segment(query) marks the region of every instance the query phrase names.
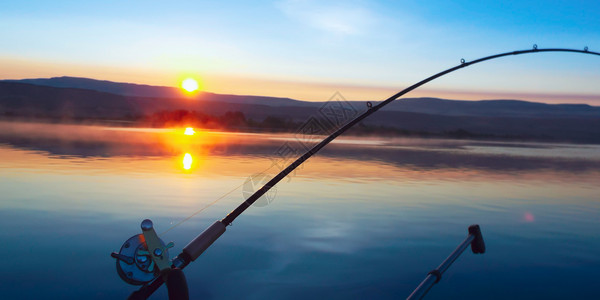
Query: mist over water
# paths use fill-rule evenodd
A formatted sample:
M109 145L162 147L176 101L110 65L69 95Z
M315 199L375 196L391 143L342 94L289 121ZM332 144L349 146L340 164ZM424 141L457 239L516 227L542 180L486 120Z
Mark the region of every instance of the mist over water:
M468 224L480 224L488 251L484 256L465 252L432 290L426 299L531 299L596 298L596 270L600 265L600 202L597 184L600 180L600 146L584 145L426 139L355 138L342 136L279 184L272 203L247 210L205 254L185 269L192 298L305 299L404 298L466 237ZM208 132L197 129L194 136L183 135L185 128L153 129L1 122L0 133L0 238L6 246L0 277L0 295L5 299L80 298L124 298L135 289L118 279L110 252L117 251L126 239L140 232L140 221L151 218L159 234L200 209L208 207L193 218L163 235L165 241L175 241L174 255L215 220L222 218L244 200L243 186L250 175L261 173L272 176L299 154L310 141L302 141L293 135ZM232 190L230 194L211 206L207 205ZM154 298L166 298L164 287ZM190 168L184 167L184 158L191 157Z

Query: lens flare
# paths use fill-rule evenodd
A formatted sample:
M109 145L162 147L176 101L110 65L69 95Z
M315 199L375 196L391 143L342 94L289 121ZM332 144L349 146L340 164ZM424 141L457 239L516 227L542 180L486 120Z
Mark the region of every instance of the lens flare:
M524 218L525 222L529 222L530 223L535 221L535 217L532 213L528 212L527 211L524 215L523 220Z
M193 92L197 90L198 90L199 86L197 81L191 78L188 78L182 81L181 87L188 92Z
M193 162L193 159L190 153L185 153L183 160L183 168L186 170L192 169L191 168Z
M184 132L185 135L190 135L190 136L195 134L195 132L193 128L191 127L187 127Z

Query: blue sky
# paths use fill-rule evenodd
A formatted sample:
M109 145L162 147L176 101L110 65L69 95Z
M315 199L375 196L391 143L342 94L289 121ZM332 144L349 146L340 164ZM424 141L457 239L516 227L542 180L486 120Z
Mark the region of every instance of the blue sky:
M324 101L337 90L350 99L380 99L427 76L459 63L461 57L469 60L500 52L529 48L535 43L542 47L560 47L600 49L600 1L589 1L287 1L224 1L220 2L188 1L17 1L3 3L0 16L0 78L27 78L69 75L119 81L174 86L184 77L191 76L199 79L206 90L221 93L270 95ZM566 54L537 54L520 57L511 57L469 68L439 80L411 95L416 96L434 96L461 99L518 98L550 102L584 102L600 105L600 57Z

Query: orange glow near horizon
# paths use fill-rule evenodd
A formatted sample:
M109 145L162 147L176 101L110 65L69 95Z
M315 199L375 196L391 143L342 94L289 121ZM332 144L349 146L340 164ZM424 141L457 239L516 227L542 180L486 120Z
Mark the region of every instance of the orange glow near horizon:
M190 170L193 162L193 159L190 153L185 153L182 163L183 163L183 168L186 170Z
M245 76L247 75L183 72L172 70L166 73L151 67L139 68L130 68L89 64L80 64L31 59L18 56L0 55L0 79L18 79L69 76L91 78L110 81L162 86L179 86L183 95L189 97L201 92L227 94L284 97L306 101L327 101L335 91L339 91L347 100L383 100L396 93L406 85L414 82L396 82L381 84L377 82L360 84L351 82L341 83L337 82L319 81L313 78L284 78L280 76ZM482 87L474 90L467 87L453 86L425 86L406 95L406 97L433 97L457 100L515 99L552 104L561 103L582 103L596 106L600 104L600 99L594 87L584 91L571 89L567 86L562 90L546 91L534 90L524 87L507 90L499 90L495 87ZM189 79L194 80L198 86L196 90L191 92L183 88L183 82Z
M247 155L236 151L224 152L230 144L254 146L261 145L277 148L283 141L275 138L283 137L296 138L289 135L226 133L199 131L199 137L191 139L181 134L181 130L146 129L126 128L119 130L113 128L75 125L21 124L18 129L14 123L0 122L0 129L20 136L54 138L66 141L75 139L102 142L113 156L108 159L101 157L59 157L49 152L18 149L10 146L0 146L0 157L4 167L21 170L10 175L23 181L30 180L30 176L54 176L63 172L92 174L96 176L115 176L119 180L126 176L127 180L150 179L162 177L177 183L180 178L202 178L201 182L220 184L224 190L228 190L250 175L261 172L274 176L278 169L268 167L273 166L273 157L258 155ZM544 199L540 195L552 195L552 199L565 199L575 194L581 196L578 201L589 201L584 199L596 199L599 171L594 169L584 172L561 171L544 169L525 170L521 172L480 168L460 168L445 166L434 169L383 161L376 158L366 160L349 157L325 156L316 155L299 169L290 182L285 181L280 183L307 190L314 186L315 178L332 186L359 181L366 184L355 184L357 193L368 184L380 192L389 191L391 195L400 188L404 193L418 195L425 189L435 195L455 191L458 196L461 190L470 189L472 198L484 198L512 188L519 190L524 199ZM534 211L518 211L515 221L535 223L539 218ZM390 197L388 203L421 205L408 199ZM514 182L524 183L520 187L514 188ZM444 201L468 201L458 198ZM210 149L219 146L215 152Z
M283 97L306 101L327 101L335 91L339 91L347 100L383 100L396 93L405 86L419 79L415 78L405 82L388 82L383 84L378 81L358 83L320 80L312 77L291 78L279 76L266 76L234 74L183 72L179 70L163 70L150 66L130 68L92 64L71 63L29 58L13 55L0 55L0 79L17 79L68 76L90 78L110 81L162 86L180 86L182 94L189 96L205 91L210 93ZM449 85L425 86L406 95L406 97L434 97L457 100L514 99L546 103L583 103L596 106L600 104L600 99L594 84L589 89L581 90L571 88L567 85L559 82L554 90L532 89L526 86L516 86L510 89L499 89L495 86L483 86L474 90L470 87ZM194 80L198 86L196 90L191 92L183 88L183 82L189 79ZM564 86L563 90L558 88Z

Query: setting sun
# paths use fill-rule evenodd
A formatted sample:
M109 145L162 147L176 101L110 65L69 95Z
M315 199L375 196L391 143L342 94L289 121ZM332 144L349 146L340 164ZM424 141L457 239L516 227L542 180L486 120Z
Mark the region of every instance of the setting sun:
M182 88L188 92L193 92L197 90L198 90L199 86L197 81L196 80L191 78L186 78L188 79L183 80L182 85L181 83Z

